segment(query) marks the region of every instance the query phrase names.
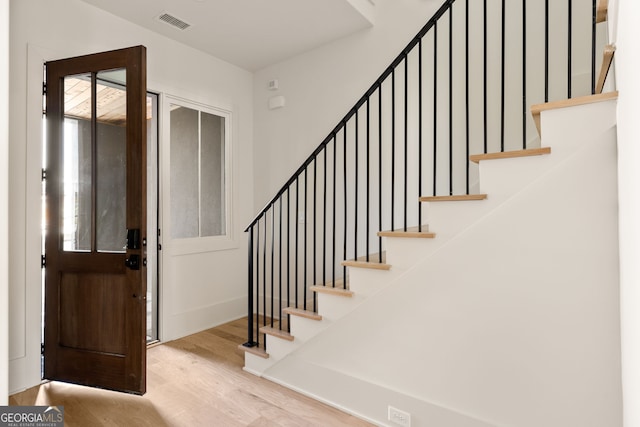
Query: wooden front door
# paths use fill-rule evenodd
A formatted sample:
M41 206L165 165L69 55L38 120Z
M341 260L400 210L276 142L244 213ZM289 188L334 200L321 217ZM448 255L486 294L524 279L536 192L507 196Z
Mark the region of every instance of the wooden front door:
M44 378L141 394L146 388L146 139L146 48L137 47L48 62L46 66L46 188Z

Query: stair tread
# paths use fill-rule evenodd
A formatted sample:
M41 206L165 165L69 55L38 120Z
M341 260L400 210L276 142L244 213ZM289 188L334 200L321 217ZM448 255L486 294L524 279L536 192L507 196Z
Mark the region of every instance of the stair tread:
M322 316L317 313L313 311L305 310L292 307L288 307L283 309L283 312L288 314L306 318L313 320L322 320Z
M259 331L262 333L283 339L289 341L293 341L295 337L285 330L281 330L277 328L265 326L260 328Z
M348 260L342 262L342 266L348 267L365 268L383 270L389 270L392 266L389 264L377 262L354 260Z
M540 113L543 111L574 106L583 105L615 99L619 96L617 91L612 92L590 95L557 101L540 104L532 105L531 110L535 123L539 133L541 132L540 121Z
M467 195L462 195L440 196L428 196L418 198L422 202L429 202L452 201L470 201L485 200L488 196L485 194L469 194Z
M596 86L596 93L601 94L604 88L604 86L616 49L615 45L611 44L606 46L605 47L603 53L603 60L601 66L601 68Z
M402 229L381 231L376 234L381 237L390 237L413 238L434 238L436 233L429 232L427 224L419 228L418 226L412 227L408 227L406 230Z
M475 163L478 163L483 160L487 160L502 159L522 157L542 155L546 154L550 154L552 148L548 147L540 147L542 148L537 148L521 150L510 151L490 153L473 155L470 156L470 160Z
M258 347L247 347L241 344L238 347L238 349L244 352L252 354L262 358L267 359L269 358L269 354L263 349Z
M319 293L325 293L335 295L348 297L352 297L354 294L353 292L347 289L330 287L331 286L312 286L310 289L311 291Z
M596 23L599 23L604 22L607 20L608 10L608 0L600 0L597 7L596 14Z

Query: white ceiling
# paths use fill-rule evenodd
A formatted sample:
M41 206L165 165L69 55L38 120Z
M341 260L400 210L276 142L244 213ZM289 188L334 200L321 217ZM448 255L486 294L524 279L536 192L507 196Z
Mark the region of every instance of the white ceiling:
M82 0L155 32L159 33L251 71L255 71L326 43L371 26L373 13L373 0ZM182 31L156 19L163 13L168 13L192 25L187 29Z

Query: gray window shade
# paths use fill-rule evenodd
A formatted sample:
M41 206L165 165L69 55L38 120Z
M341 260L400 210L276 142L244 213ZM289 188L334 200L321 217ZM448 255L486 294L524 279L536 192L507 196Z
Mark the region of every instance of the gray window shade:
M226 235L225 148L225 118L217 115L199 111L191 108L172 104L170 115L170 170L171 192L171 234L174 239Z

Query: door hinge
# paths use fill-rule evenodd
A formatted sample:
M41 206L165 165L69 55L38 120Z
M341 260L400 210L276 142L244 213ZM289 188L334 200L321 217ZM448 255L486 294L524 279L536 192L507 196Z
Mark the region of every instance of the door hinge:
M46 169L43 168L41 172L41 180L43 181L47 179L47 173Z
M43 82L42 94L46 96L47 92L47 83L45 82Z
M46 268L46 255L41 255L41 268Z
M45 350L45 346L44 343L41 343L41 355L44 355Z

